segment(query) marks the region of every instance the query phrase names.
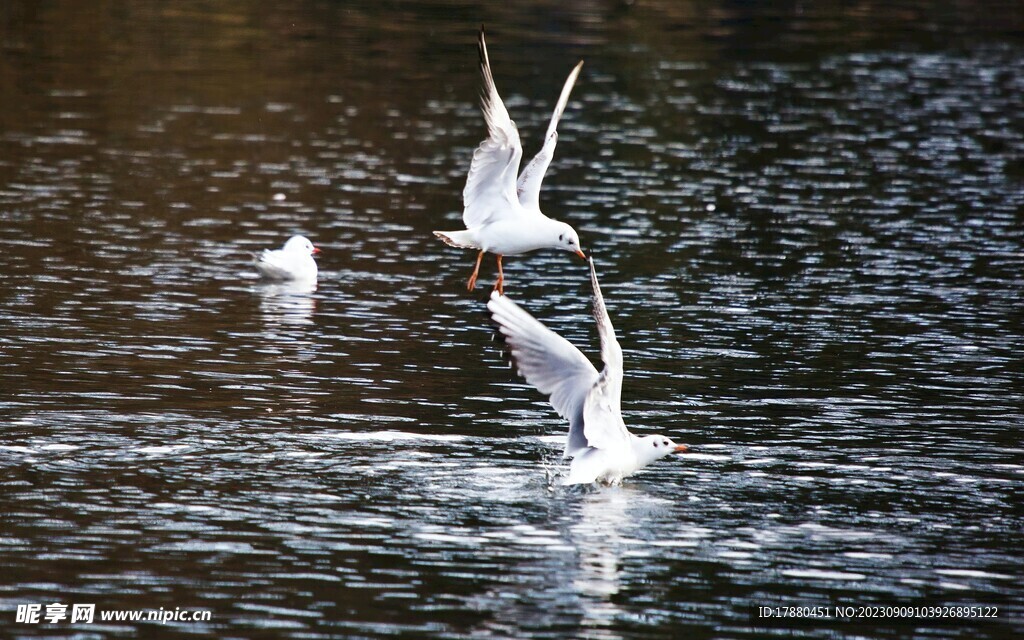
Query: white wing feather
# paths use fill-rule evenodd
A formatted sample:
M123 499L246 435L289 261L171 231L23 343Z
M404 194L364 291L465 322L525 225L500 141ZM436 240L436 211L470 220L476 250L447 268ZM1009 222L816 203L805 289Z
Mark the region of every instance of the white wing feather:
M522 149L518 131L496 89L488 57L483 29L481 29L479 40L480 63L484 84L482 100L482 108L488 130L488 137L475 150L463 194L464 204L463 220L468 228L486 224L521 211L516 190L516 175L522 156Z
M543 325L506 296L493 292L487 305L506 340L520 374L540 392L548 396L552 407L570 423L565 455L572 456L589 446L584 435L584 405L599 377L597 370L579 350L566 340Z
M546 327L505 296L493 292L488 307L506 338L521 375L540 392L550 396L549 400L558 413L571 423L565 454L572 457L588 446L598 449L613 450L631 447L631 438L621 416L621 394L623 375L622 352L606 309L592 258L590 264L593 293L593 312L601 342L601 352L605 367L600 374L580 351L566 340Z
M276 280L286 280L293 277L292 271L287 267L286 260L281 250L272 250L264 249L258 254L254 254L254 265L265 277Z
M596 273L592 256L588 261L590 268L591 281L593 292L593 314L597 327L601 343L601 355L606 368L601 374L617 379L620 386L623 376L623 356L621 348L616 338L614 329L607 311Z
M539 209L539 198L543 179L553 157L558 138L557 126L566 106L571 92L583 65L581 60L569 75L564 85L550 122L542 148L524 169L518 178L517 187L518 199L525 209Z
M584 404L584 434L590 446L601 449L611 449L631 446L631 438L621 416L621 393L623 377L623 359L622 352L606 309L592 257L589 261L593 294L593 315L595 319L601 343L601 355L605 366L601 373L598 381L588 395Z

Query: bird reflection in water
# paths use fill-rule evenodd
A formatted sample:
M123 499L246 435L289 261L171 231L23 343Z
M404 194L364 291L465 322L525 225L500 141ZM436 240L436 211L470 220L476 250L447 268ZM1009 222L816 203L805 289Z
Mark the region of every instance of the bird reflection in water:
M315 281L296 281L265 283L259 284L256 289L261 298L260 303L260 309L263 319L270 325L309 325L313 324L312 316L316 307L316 299L314 295L318 285Z
M573 585L579 597L583 616L580 624L589 630L585 637L613 640L622 637L612 629L625 613L612 599L619 592L621 576L620 562L622 553L633 524L630 514L630 506L644 499L638 492L628 487L616 487L584 495L580 507L580 517L578 522L570 527L570 535L578 551L578 573L573 581Z

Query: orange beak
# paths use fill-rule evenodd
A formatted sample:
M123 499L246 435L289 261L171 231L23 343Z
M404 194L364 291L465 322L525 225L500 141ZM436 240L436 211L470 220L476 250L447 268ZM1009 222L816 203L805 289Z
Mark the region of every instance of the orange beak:
M688 451L688 449L687 445L683 444L675 447L674 451L678 453L683 453Z
M312 253L314 255L321 253L321 249L318 247L314 246Z
M586 260L586 256L582 251L582 250L577 249L575 253L577 256L584 260Z

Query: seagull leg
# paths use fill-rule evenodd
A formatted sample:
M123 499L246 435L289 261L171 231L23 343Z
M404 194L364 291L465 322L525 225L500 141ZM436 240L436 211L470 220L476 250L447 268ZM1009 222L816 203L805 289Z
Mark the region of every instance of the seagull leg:
M468 282L467 289L471 292L475 287L479 270L484 253L482 249L478 255L474 271L471 276Z
M498 279L495 285L495 290L498 291L499 295L504 295L503 290L503 286L504 278L503 280L502 257L504 257L500 254L497 254Z

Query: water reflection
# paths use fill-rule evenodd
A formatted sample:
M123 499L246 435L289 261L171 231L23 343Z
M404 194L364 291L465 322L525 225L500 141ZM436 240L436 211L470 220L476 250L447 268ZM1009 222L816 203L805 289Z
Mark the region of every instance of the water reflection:
M260 298L259 310L269 332L279 325L309 326L313 324L313 314L316 309L317 301L314 295L318 285L316 281L291 281L287 282L262 282L256 286L256 291Z
M610 629L617 619L623 616L624 610L612 599L620 590L621 569L620 564L626 538L631 537L636 521L631 518L629 507L645 497L642 493L629 487L618 487L586 494L579 505L579 521L569 527L572 541L577 550L579 566L573 584L580 596L582 615L581 626L587 629L585 637L612 640L623 637Z

